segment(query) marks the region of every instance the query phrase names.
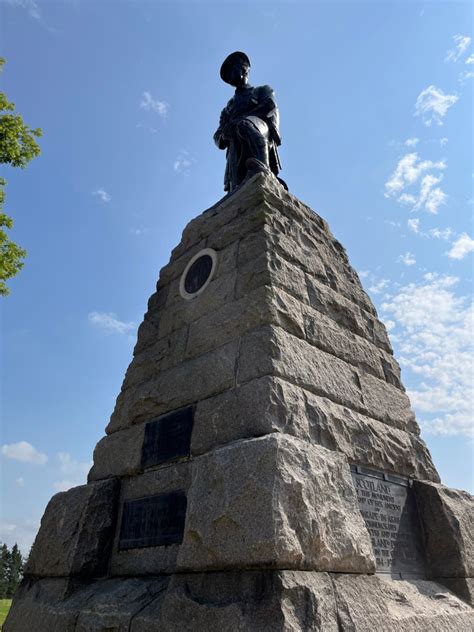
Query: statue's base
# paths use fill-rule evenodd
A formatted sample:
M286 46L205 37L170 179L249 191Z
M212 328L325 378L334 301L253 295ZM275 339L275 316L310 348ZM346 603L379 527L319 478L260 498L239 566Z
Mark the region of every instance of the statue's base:
M190 222L163 270L139 331L136 349L104 438L97 445L88 484L54 496L47 507L25 571L25 577L4 627L4 632L259 632L263 631L384 632L457 632L471 629L474 564L473 496L442 486L415 419L385 329L340 243L333 238L325 221L281 187L273 176L257 174L231 195Z
M5 631L66 632L126 631L135 632L211 632L217 630L260 632L294 631L353 632L408 632L456 630L465 631L472 629L472 609L439 584L422 580L400 581L378 576L324 573L304 571L277 571L264 570L186 574L141 578L115 578L82 584L66 579L43 579L30 586L25 582L12 610Z

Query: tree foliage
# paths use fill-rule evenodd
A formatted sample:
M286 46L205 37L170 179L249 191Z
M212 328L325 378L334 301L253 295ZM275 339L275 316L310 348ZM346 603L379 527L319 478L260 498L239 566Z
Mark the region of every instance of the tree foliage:
M7 545L3 544L0 548L0 599L11 599L13 596L22 578L24 566L24 560L18 547L15 543L10 551Z
M0 91L0 163L16 167L24 168L34 158L40 154L40 148L36 141L42 134L41 129L32 129L24 122L22 116L15 112L15 104L9 101L4 93ZM6 231L12 228L13 220L2 211L5 200L5 179L0 178L0 295L5 295L9 293L6 281L18 273L23 266L26 251L20 247L10 239ZM0 57L0 72L6 60Z

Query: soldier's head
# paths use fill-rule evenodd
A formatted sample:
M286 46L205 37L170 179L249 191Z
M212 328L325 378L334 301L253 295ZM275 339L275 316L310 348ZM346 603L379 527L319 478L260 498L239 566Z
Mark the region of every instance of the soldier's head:
M249 73L251 65L248 57L244 52L236 51L228 56L223 63L220 70L220 75L223 81L235 87L247 86Z

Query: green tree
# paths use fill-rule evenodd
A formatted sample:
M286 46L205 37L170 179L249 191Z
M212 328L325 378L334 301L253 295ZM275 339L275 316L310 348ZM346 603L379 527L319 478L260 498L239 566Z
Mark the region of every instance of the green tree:
M23 568L24 564L22 555L16 543L15 543L12 548L10 555L8 570L7 598L12 598L22 578Z
M35 139L42 135L41 129L32 129L24 122L22 117L15 111L15 104L9 101L4 93L0 91L0 163L16 167L24 168L32 159L40 154L40 148ZM6 180L0 177L0 295L7 295L9 290L6 284L7 280L18 273L24 264L23 260L27 252L10 239L6 231L13 227L13 220L3 212L5 197L4 188L6 184ZM6 60L0 57L0 73Z
M8 578L10 563L10 552L6 544L3 544L0 549L0 599L6 599L8 590Z

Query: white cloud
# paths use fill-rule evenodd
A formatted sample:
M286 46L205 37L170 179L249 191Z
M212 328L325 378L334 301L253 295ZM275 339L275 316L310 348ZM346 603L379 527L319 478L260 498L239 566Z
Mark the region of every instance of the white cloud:
M454 95L444 94L442 90L431 84L419 94L415 106L415 116L421 117L426 126L430 126L434 122L442 126L442 119L446 114L449 108L458 101L458 96Z
M398 261L402 263L407 266L411 266L417 263L414 255L410 252L406 252L405 254L399 256Z
M434 162L430 160L420 161L418 154L414 152L407 154L400 159L395 170L389 179L385 184L385 196L389 197L403 191L404 188L413 184L425 173L433 169L444 170L447 164L443 161Z
M449 139L447 137L443 137L439 139L439 141L441 146L445 146L448 142Z
M442 176L439 177L429 174L422 178L419 197L413 209L417 210L423 207L429 212L433 214L437 213L440 206L445 203L447 196L439 187L433 188L442 181Z
M444 229L434 228L429 230L428 232L428 236L437 239L448 240L453 236L454 232L452 228L448 227Z
M430 160L420 160L418 154L414 152L405 155L399 161L394 171L385 184L385 197L396 197L398 203L412 205L414 211L423 208L428 212L436 213L441 205L445 203L447 196L441 188L436 186L442 179L442 175L437 176L427 171L442 170L446 169L445 161L434 162ZM407 187L413 187L421 178L418 194L404 191Z
M474 71L462 71L459 76L458 81L463 85L470 79L474 77Z
M27 556L28 555L40 525L39 520L33 519L27 519L20 523L5 521L0 521L0 541L5 543L10 548L16 543L17 543L23 556Z
M452 36L455 43L455 46L446 53L445 62L457 62L460 58L467 50L471 42L471 38L468 36L458 35Z
M99 188L92 192L92 195L97 196L104 202L106 203L110 202L111 198L109 194L102 188Z
M420 220L417 218L413 218L415 219L409 219L407 222L408 227L411 231L415 233L419 233L419 226Z
M182 150L178 155L176 159L173 164L173 169L178 173L187 172L196 161L190 156L188 151Z
M468 297L456 296L454 291L458 278L430 273L425 275L420 283L412 283L399 289L395 295L382 305L383 319L389 318L396 323L400 362L403 368L410 371L415 385L408 392L417 414L422 415L421 425L425 431L432 434L473 435L472 412L474 407L472 383L473 359L473 305Z
M419 139L415 137L411 138L410 138L405 141L405 145L408 147L414 147L419 143Z
M93 463L89 462L84 463L76 460L67 452L59 452L57 456L59 463L60 472L66 477L54 483L54 488L58 491L66 491L71 488L86 483L87 479L87 475Z
M465 64L471 65L469 64L474 64L474 54L472 54L466 59Z
M452 244L452 248L448 253L448 257L459 260L463 259L466 255L474 250L474 240L466 233L462 233L456 241Z
M25 483L25 479L23 477L19 477L15 479L15 482L18 487L24 487Z
M46 454L40 452L28 442L24 441L21 441L13 444L6 444L2 446L1 451L3 455L7 458L37 465L43 465L49 460Z
M34 19L41 20L41 14L39 8L37 4L34 0L6 0L6 3L12 6L19 7L27 11L29 17Z
M169 110L169 104L165 102L158 99L153 98L150 92L146 91L143 94L142 100L140 103L140 108L145 110L152 111L160 115L160 117L164 119L167 115Z
M374 281L369 290L372 294L378 294L382 292L389 284L389 280L387 279L381 279L377 281Z
M93 311L88 314L88 318L89 322L103 329L105 332L110 333L125 334L132 331L136 328L136 324L133 322L128 322L120 321L114 313L106 313Z

